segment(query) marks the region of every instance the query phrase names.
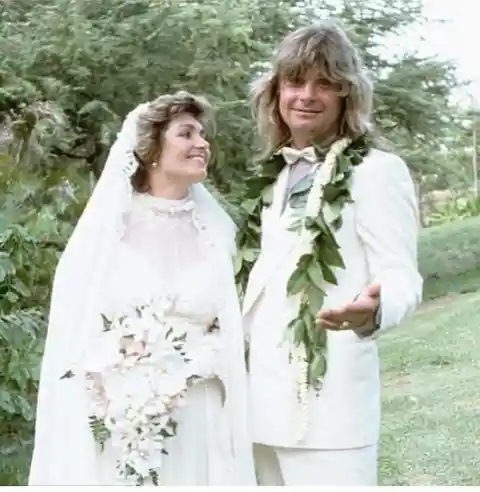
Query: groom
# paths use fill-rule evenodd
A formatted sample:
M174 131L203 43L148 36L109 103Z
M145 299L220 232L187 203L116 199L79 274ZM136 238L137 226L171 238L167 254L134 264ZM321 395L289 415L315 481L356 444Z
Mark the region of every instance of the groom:
M398 323L418 305L421 299L422 280L417 270L417 250L418 216L413 184L406 165L397 155L378 149L372 130L372 85L356 50L340 25L332 21L299 29L285 37L276 51L271 70L256 83L252 96L263 153L255 193L259 194L257 223L261 221L261 251L248 278L243 309L248 338L253 432L259 485L376 485L380 415L379 363L375 338Z

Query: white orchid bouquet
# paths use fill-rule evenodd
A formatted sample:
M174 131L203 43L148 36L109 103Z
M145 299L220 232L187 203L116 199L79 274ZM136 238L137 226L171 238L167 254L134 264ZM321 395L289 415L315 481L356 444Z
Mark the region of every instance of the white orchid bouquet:
M116 453L119 478L130 485L158 484L163 460L167 452L166 441L176 435L175 410L184 405L187 389L197 378L190 368L185 346L186 332L178 333L166 320L167 305L162 299L149 302L137 304L125 310L118 310L109 316L102 315L104 330L86 357L86 380L90 406L89 416L90 426L96 441L103 447L107 440Z

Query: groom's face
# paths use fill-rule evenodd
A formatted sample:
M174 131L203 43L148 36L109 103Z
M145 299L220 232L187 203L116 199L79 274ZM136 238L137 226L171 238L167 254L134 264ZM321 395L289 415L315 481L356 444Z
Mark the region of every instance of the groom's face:
M307 146L313 138L326 139L338 131L343 102L341 95L341 85L329 82L326 78L320 77L313 70L303 75L298 75L294 77L281 77L279 85L279 112L284 122L290 131L294 145L301 147Z

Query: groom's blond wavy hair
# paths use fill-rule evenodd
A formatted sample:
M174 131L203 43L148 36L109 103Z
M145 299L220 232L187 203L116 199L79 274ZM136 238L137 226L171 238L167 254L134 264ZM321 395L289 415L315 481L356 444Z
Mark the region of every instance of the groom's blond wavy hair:
M345 99L339 127L341 135L354 138L363 134L373 134L372 114L373 94L373 85L363 64L359 54L340 23L334 20L328 20L312 26L302 27L287 35L280 43L273 57L271 69L254 82L251 91L251 106L256 120L260 151L260 157L265 157L289 141L291 137L289 129L281 117L279 110L279 83L281 79L294 80L305 77L307 73L313 73L320 78L325 79L333 85L341 87L340 95Z

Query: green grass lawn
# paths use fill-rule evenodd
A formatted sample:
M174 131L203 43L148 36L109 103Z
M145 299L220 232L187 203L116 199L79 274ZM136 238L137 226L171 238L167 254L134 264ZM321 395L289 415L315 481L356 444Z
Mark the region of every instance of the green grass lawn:
M438 485L451 486L480 485L480 392L478 388L480 369L480 293L448 296L428 303L402 325L385 334L379 342L380 354L382 363L383 407L380 471L380 481L382 485Z

